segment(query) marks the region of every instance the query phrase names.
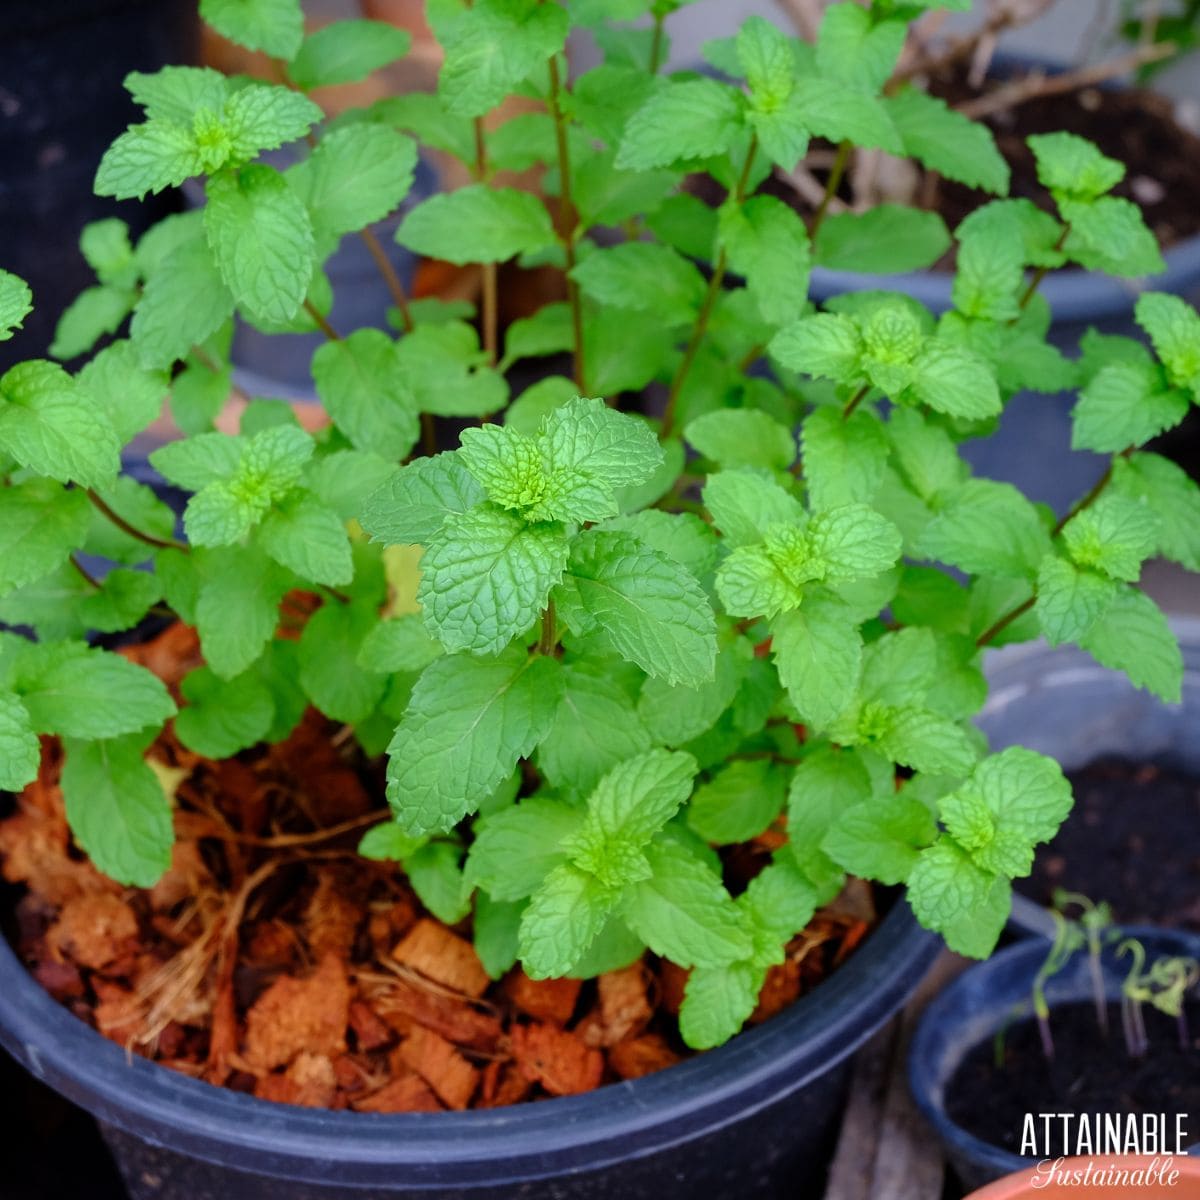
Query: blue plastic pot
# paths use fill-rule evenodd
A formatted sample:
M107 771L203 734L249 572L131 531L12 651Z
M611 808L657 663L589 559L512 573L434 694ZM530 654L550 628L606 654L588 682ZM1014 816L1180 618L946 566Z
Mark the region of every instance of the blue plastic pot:
M1035 1159L1024 1157L979 1139L950 1119L945 1110L946 1091L957 1069L973 1048L992 1039L999 1030L1032 1015L1030 996L1032 982L1047 953L1048 943L1039 938L1022 940L967 970L936 997L923 1014L910 1048L909 1084L918 1106L939 1137L950 1165L967 1191L1035 1164ZM1092 992L1087 953L1077 952L1062 971L1051 978L1045 989L1052 1017L1055 1006L1091 1002ZM1126 932L1142 941L1150 959L1163 954L1200 957L1200 934L1132 926ZM1128 972L1128 962L1117 963L1109 946L1103 958L1106 993L1110 1001L1120 1000L1121 983ZM1097 1039L1098 1053L1107 1052Z
M1102 755L1152 762L1191 773L1200 773L1200 618L1174 617L1170 624L1180 643L1185 667L1181 705L1168 705L1132 685L1125 676L1100 666L1090 655L1072 645L1052 648L1041 642L1009 646L989 653L985 665L990 687L989 699L976 721L994 751L1019 744L1052 756L1068 771L1080 768ZM1048 917L1036 904L1019 896L1014 897L1013 922L1021 932L1045 934L1050 927Z
M647 1077L598 1089L590 1094L489 1111L390 1115L311 1110L275 1104L203 1083L126 1053L61 1007L29 976L6 943L0 939L0 1041L33 1075L98 1117L134 1200L418 1200L514 1200L520 1198L662 1200L666 1197L763 1198L820 1196L848 1079L848 1056L901 1006L938 952L940 941L919 927L906 904L898 901L864 945L821 986L780 1015L719 1048Z

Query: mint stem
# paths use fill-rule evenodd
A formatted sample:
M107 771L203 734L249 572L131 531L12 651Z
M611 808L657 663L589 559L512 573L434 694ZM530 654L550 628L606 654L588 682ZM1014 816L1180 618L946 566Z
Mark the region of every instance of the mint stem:
M360 230L360 235L388 289L399 311L405 332L411 332L415 326L404 287L376 234L369 226Z
M823 222L829 207L841 184L853 147L852 143L847 139L840 142L821 202L814 216L809 238L815 243L817 234Z
M186 544L172 539L161 539L138 529L132 525L112 509L94 489L87 489L86 495L95 508L120 530L129 536L150 546L161 549L178 549L188 552L189 548Z

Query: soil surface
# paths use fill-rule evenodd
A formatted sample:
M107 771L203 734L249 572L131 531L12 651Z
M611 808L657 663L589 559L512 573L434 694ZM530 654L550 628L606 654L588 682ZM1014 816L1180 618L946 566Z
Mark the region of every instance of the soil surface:
M1144 1017L1150 1048L1142 1058L1130 1058L1122 1039L1119 1006L1109 1006L1110 1035L1106 1042L1101 1035L1093 1006L1081 1003L1052 1009L1050 1021L1056 1056L1049 1063L1042 1052L1036 1023L1030 1019L1010 1027L1004 1035L1002 1065L997 1068L993 1041L973 1046L948 1085L945 1110L955 1122L982 1139L1019 1154L1025 1113L1060 1113L1104 1115L1139 1114L1167 1114L1169 1142L1174 1140L1174 1114L1185 1114L1188 1139L1200 1138L1200 1004L1188 1006L1188 1048L1182 1050L1176 1020L1145 1006ZM1075 1154L1074 1139L1064 1148L1060 1129L1047 1153L1039 1146L1039 1157Z
M386 817L380 763L367 763L333 725L311 710L288 740L220 762L205 761L181 747L168 728L149 753L161 771L177 781L173 866L152 890L125 889L100 875L70 841L58 779L62 755L53 740L45 741L41 774L0 822L0 864L5 879L21 888L10 936L33 974L53 996L113 1041L181 1072L264 1098L298 1105L390 1112L490 1107L576 1092L654 1072L687 1056L675 1022L687 972L651 956L592 981L532 981L517 967L491 980L470 943L470 918L450 928L424 910L397 864L368 862L354 852L362 831ZM875 922L874 903L867 885L855 884L790 943L786 963L771 970L752 1021L766 1020L812 988L849 955ZM158 673L172 689L200 659L194 631L174 625L151 642L120 651ZM736 892L766 864L785 836L774 828L728 855L725 879ZM312 597L290 597L294 619L301 624Z
M1200 930L1200 779L1158 766L1103 759L1070 775L1075 795L1075 809L1053 841L1039 849L1031 876L1016 881L1017 890L1041 904L1050 904L1053 890L1059 886L1111 905L1116 922L1123 924L1145 923Z

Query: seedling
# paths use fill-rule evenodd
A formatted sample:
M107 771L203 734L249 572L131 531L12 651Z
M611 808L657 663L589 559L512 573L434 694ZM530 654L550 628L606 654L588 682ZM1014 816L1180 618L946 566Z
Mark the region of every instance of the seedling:
M1154 992L1151 978L1144 970L1146 959L1145 947L1138 939L1126 938L1117 947L1116 954L1118 958L1128 955L1131 960L1130 969L1122 985L1122 1021L1127 1050L1130 1057L1139 1058L1144 1056L1148 1048L1142 1005L1153 998Z
M1119 933L1113 928L1111 908L1106 902L1094 903L1087 896L1057 888L1052 897L1055 910L1061 912L1071 905L1082 909L1079 922L1085 937L1088 951L1089 967L1096 1016L1103 1037L1107 1040L1109 1033L1108 1009L1101 956L1105 942L1118 937Z
M664 25L681 0L630 0L615 28L605 4L495 0L429 5L446 58L436 95L394 97L327 122L308 91L361 78L406 50L396 30L348 21L306 36L297 0L202 4L222 33L276 59L285 87L179 67L126 80L145 117L118 138L98 166L97 191L127 199L203 177L206 207L167 219L133 243L120 220L89 225L80 246L98 276L59 323L53 361L25 361L0 381L0 620L33 627L37 641L0 633L0 787L19 790L37 775L42 734L62 738L65 808L78 844L124 885L152 886L172 860L172 803L147 760L167 720L186 749L216 759L285 738L312 705L368 771L384 758L393 824L371 831L363 852L399 862L428 908L449 921L468 919L487 970L591 976L655 951L691 972L680 1023L691 1046L713 1046L737 1033L790 941L851 874L905 888L917 918L965 955L990 954L1010 912L1011 887L1071 810L1070 788L1056 762L1020 746L989 754L970 722L988 695L980 661L987 647L1039 637L1074 643L1170 702L1180 698L1182 659L1162 612L1135 585L1148 556L1200 566L1200 487L1143 444L1180 421L1200 394L1200 317L1178 297L1143 290L1136 318L1154 345L1089 333L1077 361L1049 345L1041 278L1065 263L1139 279L1163 268L1138 208L1110 194L1125 168L1065 132L1029 139L1055 212L1007 196L1010 173L988 130L896 76L908 16L937 5L832 4L811 46L756 18L708 50L719 76L663 75ZM952 310L937 317L902 293L879 291L809 302L811 265L879 272L928 266L952 244L941 218L901 206L835 213L836 171L819 202L797 212L762 186L804 160L812 138L904 156L993 196L958 227ZM335 328L324 262L343 236L364 236L407 198L419 145L457 158L473 182L413 206L395 236L415 253L480 268L481 309L407 297L393 276L396 330ZM958 446L988 431L1017 391L1078 389L1074 445L1110 457L1103 480L1058 521L1010 485L972 476ZM219 432L234 315L263 332L322 331L311 374L330 423L313 435L280 402L248 401L237 433ZM130 632L156 604L197 628L204 660L173 695L144 668L83 641L91 631ZM161 414L167 394L183 437L153 453L153 466L189 496L181 531L156 495L120 472L122 449ZM500 329L497 267L510 259L561 270L565 300ZM784 823L789 840L744 892L726 889L720 854ZM572 26L593 29L607 59L572 82L562 53ZM18 328L32 301L22 282L0 272L0 338ZM513 94L541 106L495 128L483 119ZM536 169L545 195L495 185L498 171ZM542 378L514 397L508 368L542 361ZM259 156L288 142L304 157L282 173ZM703 171L725 196L714 210L689 185Z
M1185 1051L1191 1048L1190 1034L1185 1007L1186 995L1200 979L1200 965L1194 957L1162 957L1152 964L1149 974L1149 980L1153 988L1150 998L1151 1004L1160 1011L1176 1018L1180 1048Z
M1055 927L1055 933L1050 950L1035 976L1032 986L1032 1003L1043 1053L1048 1061L1054 1059L1054 1045L1050 1025L1050 1010L1045 993L1045 984L1065 967L1072 956L1084 944L1085 934L1080 925L1065 918L1058 908L1050 909Z

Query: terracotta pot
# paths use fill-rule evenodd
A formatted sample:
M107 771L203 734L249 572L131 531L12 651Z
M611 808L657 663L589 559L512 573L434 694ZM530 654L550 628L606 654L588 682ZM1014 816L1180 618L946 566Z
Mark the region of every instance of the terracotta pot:
M1112 1200L1116 1197L1144 1197L1167 1196L1180 1200L1198 1200L1200 1196L1200 1158L1178 1157L1166 1159L1147 1156L1119 1156L1115 1158L1069 1158L1034 1169L1027 1168L989 1184L971 1194L966 1200L1041 1200L1057 1198L1077 1200ZM1127 1184L1074 1182L1073 1172L1086 1172L1090 1164L1093 1176L1111 1168L1122 1171L1147 1173L1141 1179L1126 1175ZM1084 1173L1077 1177L1082 1181L1089 1177Z

